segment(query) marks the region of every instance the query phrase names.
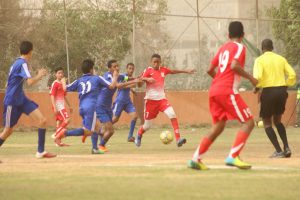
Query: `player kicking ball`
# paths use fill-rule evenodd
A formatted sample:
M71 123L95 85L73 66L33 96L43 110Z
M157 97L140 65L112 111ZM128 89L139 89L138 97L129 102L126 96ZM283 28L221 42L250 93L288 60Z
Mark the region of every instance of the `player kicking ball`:
M175 113L173 107L169 103L166 97L164 90L164 85L165 77L169 74L175 74L184 73L191 74L195 73L195 69L187 70L179 70L171 69L167 67L161 65L161 56L158 54L153 54L151 58L151 66L147 67L144 71L141 76L143 81L146 82L146 94L145 99L144 124L139 128L135 142L136 146L139 147L141 146L142 137L145 132L150 129L152 124L152 120L155 119L159 112L164 112L171 121L177 145L179 147L186 143L186 139L180 137L178 121Z
M70 111L70 113L72 113L72 109L66 96L66 81L64 76L64 72L62 67L59 67L55 69L55 75L56 79L51 85L50 91L50 95L52 106L56 121L56 131L52 136L54 139L56 135L70 123L70 118L65 106L65 102L68 106ZM60 146L69 146L69 145L62 143L61 142Z
M117 123L123 111L124 111L130 115L131 119L130 128L127 140L129 142L134 142L135 138L134 139L133 134L135 127L137 119L137 115L136 110L131 100L130 96L130 92L135 93L132 89L133 86L134 88L136 84L135 83L133 84L117 90L117 96L114 103L113 104L113 117L112 122L113 124ZM133 75L135 67L133 63L128 63L126 66L127 73L121 75L125 76L125 79L129 80L133 78Z
M235 140L228 156L225 161L225 165L234 166L241 169L250 169L251 165L243 161L239 157L239 155L244 146L249 135L254 127L254 121L249 108L238 93L237 87L241 76L247 79L255 86L259 82L248 73L244 71L245 57L245 48L241 43L244 36L244 29L242 23L237 21L235 21L230 23L229 28L229 35L230 41L223 45L213 59L207 72L213 79L209 92L209 104L213 122L212 128L207 135L203 137L194 154L192 160L188 161L188 167L193 169L202 170L208 169L208 167L202 163L202 158L204 154L219 135L223 132L227 120L232 120L236 119L241 123L241 127L236 136ZM217 73L215 70L217 67Z
M50 158L55 157L57 155L46 152L45 149L46 119L39 109L37 104L31 100L26 97L23 90L23 83L26 82L30 86L35 84L44 77L48 72L44 69L40 69L37 75L32 78L27 64L31 60L32 56L33 48L33 44L28 41L23 41L20 46L20 51L21 57L17 58L11 67L8 77L7 86L4 99L4 110L3 114L4 118L4 129L0 136L0 146L4 143L7 138L13 133L13 129L16 124L23 113L24 113L33 119L37 122L38 130L38 147L36 155L37 158Z
M97 134L96 129L97 131L96 124L97 120L96 115L96 104L99 93L99 91L103 88L115 89L116 85L117 78L120 74L116 70L112 72L112 81L110 82L106 81L103 77L94 75L94 63L91 59L87 59L83 61L81 68L83 75L78 79L73 82L66 87L68 92L73 91L77 91L79 96L79 111L82 118L82 127L73 130L69 130L63 129L59 132L55 138L55 143L60 146L61 142L61 139L65 137L72 136L89 136L93 134ZM101 154L104 152L98 151L97 144L92 150L92 154Z

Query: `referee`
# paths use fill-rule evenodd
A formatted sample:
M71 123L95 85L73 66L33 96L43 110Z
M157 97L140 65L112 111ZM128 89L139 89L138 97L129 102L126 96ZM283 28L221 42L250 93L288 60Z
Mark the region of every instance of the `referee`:
M261 104L260 107L260 116L263 120L265 131L267 135L274 147L276 151L271 155L271 158L276 158L291 157L291 151L289 147L287 137L286 130L284 126L281 121L282 115L284 113L286 101L288 96L287 89L288 86L293 86L296 81L296 74L292 67L288 63L285 58L273 52L273 44L272 40L268 39L264 39L262 42L262 48L263 54L255 60L253 75L258 81L255 92L258 92L259 88L262 88L260 99ZM272 127L272 117L274 124L283 143L283 151L279 143L277 137L273 128Z

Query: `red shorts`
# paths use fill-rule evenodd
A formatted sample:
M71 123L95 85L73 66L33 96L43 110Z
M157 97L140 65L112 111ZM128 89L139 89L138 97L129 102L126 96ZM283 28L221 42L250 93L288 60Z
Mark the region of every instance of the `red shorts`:
M157 100L152 100L146 99L145 102L144 119L147 120L155 119L159 112L164 112L167 108L171 106L168 101L167 99Z
M213 123L215 123L221 120L233 120L237 119L241 122L245 122L253 118L249 108L243 100L239 94L231 94L227 95L213 96L209 98L209 103L211 115L212 115Z
M56 117L56 121L63 121L68 118L69 118L69 116L67 111L65 108L61 110L56 114L55 119Z

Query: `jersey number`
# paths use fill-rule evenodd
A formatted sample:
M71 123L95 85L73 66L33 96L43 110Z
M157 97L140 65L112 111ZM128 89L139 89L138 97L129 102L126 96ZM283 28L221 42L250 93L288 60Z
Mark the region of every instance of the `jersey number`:
M229 51L227 50L225 51L219 55L219 65L220 71L222 74L225 70L228 64L229 58Z
M80 86L81 84L82 89L81 93L82 95L90 92L91 90L91 82L89 81L85 82L87 83L80 82Z

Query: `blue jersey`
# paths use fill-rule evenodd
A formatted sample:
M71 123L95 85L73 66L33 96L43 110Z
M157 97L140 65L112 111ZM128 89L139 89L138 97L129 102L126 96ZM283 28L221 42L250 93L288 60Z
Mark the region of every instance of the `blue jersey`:
M112 104L112 99L115 92L117 88L112 89L106 88L102 88L100 91L100 93L97 102L97 106L102 106L106 107L111 108ZM112 74L110 72L106 72L103 76L105 80L111 83L112 81ZM121 82L125 80L125 76L123 75L119 75L118 80L116 81Z
M8 77L7 86L5 95L4 100L4 105L21 105L25 101L26 97L23 90L23 83L25 79L31 78L30 72L29 72L26 60L22 58L17 58L16 60L11 67L10 70Z
M131 89L129 88L121 88L123 89L118 89L117 94L117 96L115 102L129 102L131 101L130 97L130 93ZM125 77L128 77L128 74L121 74Z
M103 77L90 74L84 74L83 76L76 80L72 83L68 85L67 86L67 91L77 91L79 95L80 103L80 109L90 109L95 110L97 100L100 90L105 88L108 89L110 82L106 81Z

